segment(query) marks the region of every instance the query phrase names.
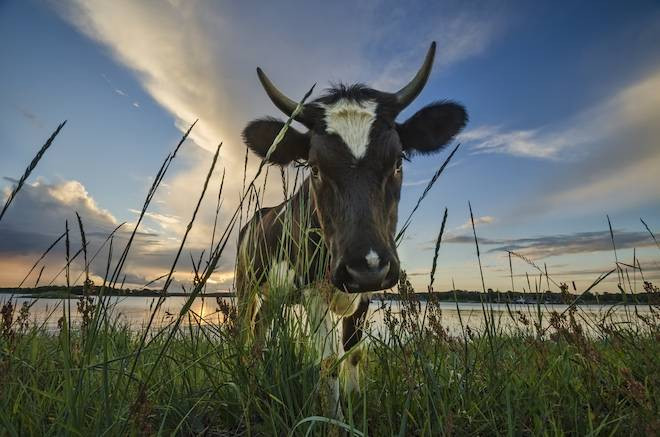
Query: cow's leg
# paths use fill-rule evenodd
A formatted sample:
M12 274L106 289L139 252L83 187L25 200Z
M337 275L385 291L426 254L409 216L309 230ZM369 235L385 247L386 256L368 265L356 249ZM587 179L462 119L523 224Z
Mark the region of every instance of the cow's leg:
M315 347L320 356L320 378L319 393L323 414L332 418L343 420L343 416L340 404L338 370L337 362L338 358L337 350L339 345L335 320L325 297L318 289L309 289L305 291L303 299L310 331Z
M260 357L264 347L267 327L265 326L267 322L262 309L264 305L264 301L266 294L261 290L260 290L254 294L249 313L249 328L253 338L252 351L255 356Z
M342 361L342 374L344 381L344 388L347 393L360 392L359 377L359 365L364 355L364 351L362 347L358 345L362 337L365 320L370 300L368 295L362 295L356 310L350 315L342 319L342 344L346 355Z
M248 247L250 240L247 226L241 233L237 261L235 283L238 308L238 322L241 335L247 340L252 340L256 331L259 317L259 311L263 303L263 292L262 287L257 279L257 272L254 268L255 261L249 254L250 252Z

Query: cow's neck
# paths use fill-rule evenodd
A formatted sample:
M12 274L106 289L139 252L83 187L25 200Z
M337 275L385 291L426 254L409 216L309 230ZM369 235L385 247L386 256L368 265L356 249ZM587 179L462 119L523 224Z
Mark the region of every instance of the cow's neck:
M309 177L302 182L300 187L292 197L290 201L289 208L293 208L294 217L300 222L304 217L299 217L301 213L309 214L308 222L310 227L321 228L317 213L316 204L313 196L311 192L311 181ZM301 209L301 205L305 207Z
M303 272L303 277L307 277L305 282L313 281L319 279L311 271L321 272L325 272L328 266L327 246L324 241L322 228L317 213L315 200L311 192L311 182L310 178L306 178L296 192L286 204L286 208L289 209L292 216L292 223L298 230L289 234L295 239L293 246L299 249L306 247L306 254L314 254L309 265L310 271ZM307 229L301 232L298 226L305 226ZM324 248L320 252L318 249L319 245ZM299 237L306 241L298 241ZM317 232L310 232L316 228ZM322 252L323 256L319 256Z

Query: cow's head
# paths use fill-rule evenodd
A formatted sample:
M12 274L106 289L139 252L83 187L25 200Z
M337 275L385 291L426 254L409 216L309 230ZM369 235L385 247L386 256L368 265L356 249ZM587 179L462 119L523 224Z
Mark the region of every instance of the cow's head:
M272 163L284 166L295 160L305 160L309 164L313 201L331 257L331 279L335 286L348 292L361 292L385 289L393 286L399 278L399 263L394 238L397 222L397 211L402 181L402 160L417 154L429 154L441 150L466 124L467 114L463 106L445 100L426 106L403 123L396 122L397 115L415 99L422 90L430 74L435 51L435 41L427 53L424 63L411 82L396 93L381 92L361 85L341 86L329 90L327 94L305 105L295 120L309 129L303 134L290 127L268 160ZM248 146L263 158L284 123L270 118L253 121L244 129L243 136ZM291 115L298 104L280 92L261 70L257 69L259 79L274 104L287 115Z

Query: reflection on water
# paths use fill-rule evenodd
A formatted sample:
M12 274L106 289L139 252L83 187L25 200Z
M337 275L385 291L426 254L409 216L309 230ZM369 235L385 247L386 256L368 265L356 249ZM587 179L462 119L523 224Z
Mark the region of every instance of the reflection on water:
M523 328L532 331L540 316L542 328L548 326L551 312L561 313L568 309L568 305L548 304L537 305L521 304L493 304L485 307L487 313L492 315L498 328L504 331ZM15 297L14 301L17 309L25 302L31 305L30 312L30 320L51 330L57 329L57 323L64 310L70 311L72 323L80 323L81 315L77 312L77 299L36 299L24 297ZM469 326L472 331L482 330L484 326L484 312L480 303L462 303L442 302L438 304L442 311L442 325L451 336L463 336L463 330ZM635 322L635 311L646 315L650 312L649 307L644 305L611 306L599 305L580 305L576 314L577 320L582 324L584 331L593 333L596 329L596 324L607 316L609 322L624 324ZM106 297L111 314L123 323L138 331L146 326L156 304L157 298L135 297ZM192 305L189 314L183 318L183 324L221 324L225 316L220 312L215 298L197 298ZM367 318L373 334L384 333L384 308L390 308L393 316L397 317L403 308L399 301L386 301L383 306L380 301L372 301ZM167 297L154 318L152 328L157 329L169 324L176 318L187 299L186 297ZM426 303L420 302L421 310L420 314L424 314ZM4 303L9 297L0 296L0 304ZM527 327L521 320L528 321Z
M56 329L58 321L65 311L71 315L72 323L80 323L82 317L77 308L78 299L37 299L20 296L14 299L16 307L20 308L26 301L30 306L30 320L51 330ZM135 297L115 296L104 298L110 314L121 324L125 324L138 331L147 325L159 298L153 297ZM197 320L207 324L212 323L218 324L224 321L223 313L218 312L216 298L195 299L190 309L189 317L184 317L183 324L197 324ZM187 299L186 297L167 297L161 306L152 323L152 328L160 328L170 323L176 318ZM0 304L7 299L0 296Z

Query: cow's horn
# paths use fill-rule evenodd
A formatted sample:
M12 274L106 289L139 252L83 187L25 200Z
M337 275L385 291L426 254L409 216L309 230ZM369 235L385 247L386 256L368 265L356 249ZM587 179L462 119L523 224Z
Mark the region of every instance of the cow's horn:
M297 102L291 99L281 92L271 81L266 75L261 68L257 67L257 71L258 77L264 89L275 106L288 116L290 116L294 111L298 104ZM296 116L295 120L305 125L308 125L307 121L304 117L304 109Z
M400 111L409 105L420 93L424 87L429 77L431 71L435 53L436 43L434 40L427 52L424 62L418 72L410 82L400 90L394 94L396 103Z

